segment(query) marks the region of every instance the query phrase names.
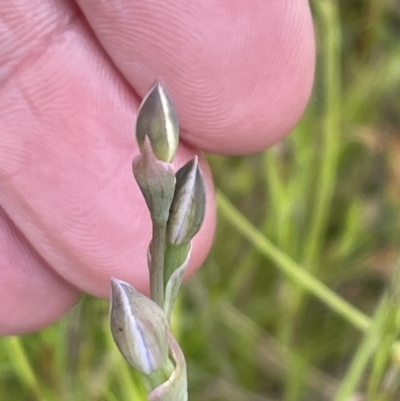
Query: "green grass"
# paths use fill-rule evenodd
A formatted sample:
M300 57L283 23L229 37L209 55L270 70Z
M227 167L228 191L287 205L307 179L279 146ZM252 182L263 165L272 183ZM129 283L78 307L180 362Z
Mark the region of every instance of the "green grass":
M219 222L214 247L202 270L185 285L173 324L187 359L191 401L396 401L400 399L400 345L397 341L400 328L400 167L400 46L400 12L396 0L342 1L314 0L312 4L318 45L318 64L313 96L302 120L287 139L264 152L246 157L209 156L218 189ZM79 304L63 319L40 332L24 336L0 339L0 400L93 401L145 401L139 376L128 367L111 341L108 326L108 302L84 296Z

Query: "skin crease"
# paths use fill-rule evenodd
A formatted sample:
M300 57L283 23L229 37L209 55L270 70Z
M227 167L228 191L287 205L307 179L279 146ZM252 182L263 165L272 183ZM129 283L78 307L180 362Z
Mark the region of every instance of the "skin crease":
M191 2L151 0L81 1L77 3L58 0L15 0L0 7L0 28L2 39L0 54L0 217L0 334L14 334L36 330L56 320L76 302L81 290L102 297L108 297L111 275L132 283L140 291L148 291L146 249L151 236L148 212L131 172L131 160L138 153L133 134L136 113L142 97L158 77L164 81L175 102L180 120L182 142L175 163L177 167L201 150L231 154L248 153L260 150L278 140L289 131L301 116L311 91L314 67L314 38L308 2L304 0L258 1L232 0ZM208 199L206 222L195 240L190 272L196 269L204 259L211 245L215 222L215 205L211 175L203 158L202 167L207 181Z

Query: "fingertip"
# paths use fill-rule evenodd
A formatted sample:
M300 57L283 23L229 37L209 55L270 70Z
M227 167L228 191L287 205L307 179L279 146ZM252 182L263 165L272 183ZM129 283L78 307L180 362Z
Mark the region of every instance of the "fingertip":
M313 28L309 6L306 0L284 0L277 2L229 0L217 2L207 0L202 3L152 0L145 2L123 2L117 6L114 2L103 2L98 6L84 0L79 0L82 8L102 44L120 70L137 92L143 96L156 78L163 78L176 104L185 141L198 148L212 152L231 154L240 154L258 151L277 141L290 131L302 114L309 98L313 82L315 55Z
M60 317L75 304L79 296L79 291L57 275L31 247L19 231L1 209L0 214L0 270L1 274L0 309L0 335L16 335L39 330Z

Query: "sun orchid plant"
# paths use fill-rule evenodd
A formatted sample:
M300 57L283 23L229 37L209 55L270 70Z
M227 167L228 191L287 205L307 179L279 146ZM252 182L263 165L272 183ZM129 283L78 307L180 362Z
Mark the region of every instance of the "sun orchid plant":
M176 111L171 98L163 84L157 81L142 101L138 113L136 125L136 139L141 153L133 159L133 174L141 190L151 215L152 225L152 238L148 248L148 263L150 282L150 297L145 296L129 284L117 278L111 280L111 301L110 315L111 331L115 342L125 359L145 377L148 389L148 401L184 401L188 400L187 387L186 362L182 351L171 332L169 326L172 312L191 253L191 240L199 230L204 220L206 200L204 180L196 156L175 173L172 163L179 141L179 125Z

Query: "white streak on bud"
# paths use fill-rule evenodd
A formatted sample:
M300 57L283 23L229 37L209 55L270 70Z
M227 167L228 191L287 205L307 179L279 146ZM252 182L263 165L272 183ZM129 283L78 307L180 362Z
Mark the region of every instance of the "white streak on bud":
M171 98L163 84L157 81L144 98L138 112L136 124L136 138L140 149L143 149L146 136L149 138L155 155L159 160L171 162L177 150L179 139L179 124L176 110Z
M153 301L139 292L127 283L116 278L112 278L111 283L111 301L110 311L111 329L114 340L120 351L127 361L134 367L143 373L148 374L155 370L159 369L167 359L169 348L167 330L168 325L166 317L162 309Z
M198 164L197 156L181 167L176 174L176 181L174 197L171 206L167 229L167 240L173 244L178 244L189 243L194 236L199 230L204 220L206 203L206 196L204 179Z

